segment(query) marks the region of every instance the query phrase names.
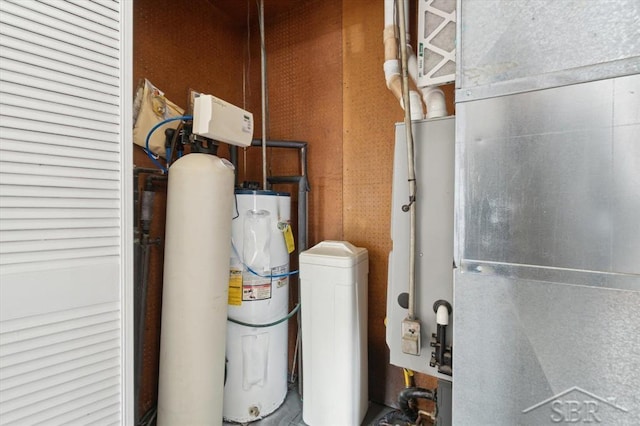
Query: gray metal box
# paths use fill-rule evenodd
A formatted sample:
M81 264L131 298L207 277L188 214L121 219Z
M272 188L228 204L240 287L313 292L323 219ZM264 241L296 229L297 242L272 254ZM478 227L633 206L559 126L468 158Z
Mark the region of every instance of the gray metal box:
M455 96L458 102L534 90L633 74L640 72L640 3L636 0L579 0L573 1L525 0L458 0L457 66L456 87L460 89Z
M460 7L456 145L456 213L454 311L456 327L454 358L453 423L464 425L534 425L560 423L640 424L640 74L640 3L636 1L489 1L465 0Z
M404 354L401 349L401 324L408 312L398 304L398 295L408 291L409 225L409 213L403 212L401 207L409 201L406 140L404 124L397 124L396 129L392 205L392 232L393 248L389 258L386 340L390 350L390 362L395 365L450 380L450 376L439 374L436 368L429 366L432 349L429 345L431 334L436 332L435 314L433 310L433 302L442 299L452 303L453 261L454 148L455 117L440 118L413 122L413 131L417 186L416 201L417 225L416 256L416 315L421 323L421 352L419 356ZM451 317L447 336L450 344L453 333L453 321Z

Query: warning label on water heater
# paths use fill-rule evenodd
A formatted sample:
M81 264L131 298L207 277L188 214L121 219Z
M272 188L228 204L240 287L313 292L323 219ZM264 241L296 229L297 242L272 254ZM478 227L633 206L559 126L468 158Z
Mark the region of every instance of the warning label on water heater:
M242 302L242 283L243 279L241 270L231 269L230 272L229 282L228 299L228 304L234 306L240 306Z
M249 285L243 285L242 296L242 301L249 301L271 299L271 283L263 283L265 284Z

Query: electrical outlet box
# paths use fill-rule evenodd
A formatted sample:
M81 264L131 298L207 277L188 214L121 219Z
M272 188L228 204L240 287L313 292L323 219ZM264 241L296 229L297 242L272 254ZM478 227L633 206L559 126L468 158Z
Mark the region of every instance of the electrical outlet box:
M407 354L419 356L420 355L421 341L421 331L420 322L416 320L405 319L402 323L402 352Z

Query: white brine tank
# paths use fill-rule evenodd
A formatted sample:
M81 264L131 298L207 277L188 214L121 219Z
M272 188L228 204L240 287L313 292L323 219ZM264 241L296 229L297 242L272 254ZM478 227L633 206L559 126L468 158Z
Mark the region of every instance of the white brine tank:
M232 227L232 245L229 281L229 298L228 315L230 319L246 323L242 325L228 320L227 333L227 372L225 385L223 414L225 419L236 422L248 422L264 417L276 410L284 401L287 391L288 328L287 320L268 327L253 327L279 321L287 316L289 305L289 251L284 236L290 232L290 195L269 191L237 190Z
M369 263L367 250L344 241L324 241L299 254L300 274L302 343L303 365L303 394L304 398L302 416L305 424L313 426L360 426L368 409L368 352L367 347L368 277Z

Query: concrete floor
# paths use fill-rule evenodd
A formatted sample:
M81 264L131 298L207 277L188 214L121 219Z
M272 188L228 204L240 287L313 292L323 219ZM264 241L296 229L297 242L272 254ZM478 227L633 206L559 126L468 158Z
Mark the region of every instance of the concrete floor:
M306 426L302 419L302 403L296 389L290 389L284 403L273 413L263 419L250 423L249 426ZM379 404L370 403L368 411L361 426L377 426L380 418L393 409ZM228 426L238 426L238 423L234 423L224 422L223 425Z
M287 393L284 403L274 412L268 416L260 420L249 423L245 423L223 422L223 426L303 426L307 426L302 419L302 402L297 391L297 387L293 386ZM378 426L379 420L394 409L389 407L374 403L370 403L367 413L363 421L361 426ZM152 408L136 425L139 426L157 426L156 408Z

